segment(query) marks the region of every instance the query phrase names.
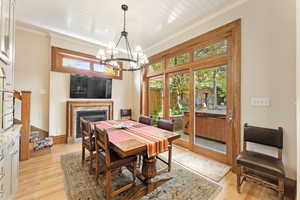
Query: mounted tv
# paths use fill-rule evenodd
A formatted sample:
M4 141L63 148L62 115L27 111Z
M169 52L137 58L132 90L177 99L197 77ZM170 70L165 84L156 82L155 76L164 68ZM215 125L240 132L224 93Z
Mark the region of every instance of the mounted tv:
M112 79L102 78L96 77L92 77L76 75L71 75L70 82L70 98L83 98L96 99L109 99L111 98L112 88Z

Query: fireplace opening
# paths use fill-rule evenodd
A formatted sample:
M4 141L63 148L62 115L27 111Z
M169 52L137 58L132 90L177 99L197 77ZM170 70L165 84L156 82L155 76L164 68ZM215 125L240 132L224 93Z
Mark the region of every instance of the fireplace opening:
M80 122L81 119L87 120L93 122L107 120L108 118L107 113L108 115L107 110L91 110L87 111L77 111L76 114L76 138L80 138L81 137Z

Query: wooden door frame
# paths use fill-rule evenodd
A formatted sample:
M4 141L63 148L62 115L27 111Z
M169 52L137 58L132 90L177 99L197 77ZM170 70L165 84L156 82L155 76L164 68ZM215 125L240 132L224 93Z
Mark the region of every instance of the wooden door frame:
M153 60L161 60L163 64L163 71L158 75L164 77L164 118L168 118L166 114L168 97L166 98L169 92L168 89L167 82L169 74L175 72L180 71L189 70L191 76L190 79L190 89L194 88L194 80L193 71L199 66L212 65L216 66L223 61L232 66L232 78L231 82L232 86L232 98L233 108L232 112L233 116L232 131L233 137L231 146L232 150L232 156L227 161L209 151L201 151L197 148L188 145L188 148L193 151L200 153L213 158L219 161L235 166L235 157L240 153L241 145L240 139L241 135L241 85L241 19L237 20L206 33L154 55L149 58L150 62ZM230 51L228 53L210 57L196 61L193 58L193 56L190 57L192 60L186 64L175 67L171 69L167 69L167 59L170 55L174 55L178 52L184 52L184 49L192 55L193 50L197 47L197 48L206 46L215 42L225 38L230 38L229 47ZM147 83L150 78L155 76L148 75L145 69L142 74L143 89L141 92L141 113L147 115L149 114L148 109L148 87ZM190 92L190 108L193 112L194 100L194 96L191 96L195 92ZM194 123L193 116L190 114L190 121L192 124L190 132L193 133ZM192 134L190 134L190 142L194 142L193 141Z

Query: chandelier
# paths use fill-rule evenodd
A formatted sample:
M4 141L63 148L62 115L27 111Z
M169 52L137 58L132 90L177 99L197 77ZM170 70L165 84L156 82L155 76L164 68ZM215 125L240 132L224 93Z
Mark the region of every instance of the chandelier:
M118 43L111 42L110 41L108 46L105 50L100 48L96 56L100 61L101 64L110 66L114 68L116 70L120 70L119 63L123 63L122 66L121 70L124 71L136 71L141 69L146 66L147 63L149 62L147 57L143 52L141 46L136 46L134 51L133 52L128 39L128 33L126 30L126 11L128 10L128 6L126 5L122 5L121 7L124 12L124 17L123 30L117 42ZM124 57L119 57L117 56L119 53L117 49L122 40L124 41L126 49L126 52Z

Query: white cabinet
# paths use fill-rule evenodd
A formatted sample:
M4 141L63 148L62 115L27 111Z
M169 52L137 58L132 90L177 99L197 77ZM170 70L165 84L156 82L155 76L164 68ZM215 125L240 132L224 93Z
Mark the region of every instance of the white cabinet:
M0 166L0 200L14 200L17 191L19 166L19 151L20 129L21 125L16 125L5 132L1 133L0 134Z

